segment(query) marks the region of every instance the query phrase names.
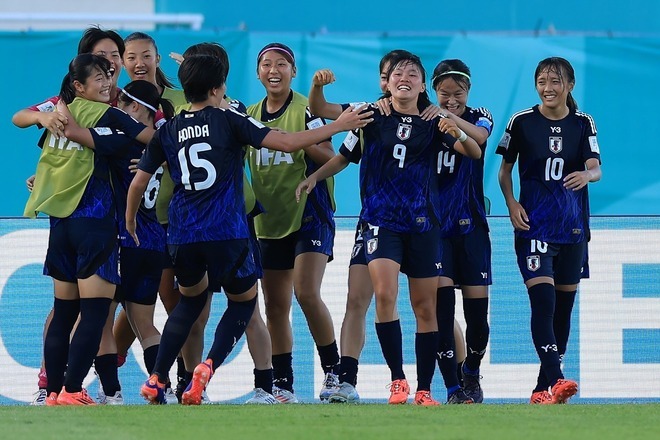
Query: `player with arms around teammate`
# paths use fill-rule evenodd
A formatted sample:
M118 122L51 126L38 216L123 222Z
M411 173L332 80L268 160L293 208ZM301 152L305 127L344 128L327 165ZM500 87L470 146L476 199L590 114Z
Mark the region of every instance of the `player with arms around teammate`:
M126 229L139 244L139 238L135 234L137 207L151 176L165 160L176 185L169 211L168 244L183 297L169 316L164 329L153 373L141 388L141 394L152 403L163 403L168 373L192 326L206 304L208 292L224 290L228 298L228 306L216 329L215 337L207 358L194 369L192 381L182 397L182 403L198 405L206 385L215 371L223 362L245 330L256 304L256 269L250 246L243 190L243 146L247 144L291 151L319 141L341 131L363 126L370 121L369 114L348 111L335 123L315 130L288 134L271 130L251 118L232 109L218 109L225 94L227 66L216 57L201 55L184 59L179 70L179 78L188 99L192 103L191 111L184 111L161 128L148 147L129 190L126 215Z
M39 211L49 215L51 228L44 272L54 279L55 295L52 321L48 329L44 344L44 356L48 379L48 405L90 405L94 403L82 387L82 383L91 366L98 349L104 324L118 283L115 208L109 176L109 162L114 150L92 150L49 131L45 138L37 169L34 189L25 208L25 216L35 216ZM82 127L111 127L119 129L134 139L148 142L154 131L122 112L107 105L111 85L110 64L105 58L83 53L70 62L68 73L63 80L60 95L62 101L69 104L71 113ZM70 341L70 334L80 312L80 321Z
M571 94L575 84L574 69L567 60L557 57L543 59L537 66L534 77L541 104L514 114L511 118L496 150L503 158L499 173L499 181L515 232L515 247L519 267L528 291L531 308L531 329L533 342L541 363L538 381L531 398L531 404L553 404L564 403L577 392L578 384L572 380L565 379L561 370L561 361L565 353L569 336L571 312L580 278L588 276L586 263L587 245L590 237L589 222L589 206L587 184L601 179L600 156L595 124L591 116L577 110L577 105ZM520 194L518 201L513 194L512 169L517 160L520 179Z
M359 132L349 133L337 156L300 184L297 191L311 191L317 182L342 170L350 161L360 162L361 218L369 225L364 234L367 262L376 297L377 333L386 362L391 371L390 404L406 403L410 389L403 370L402 337L400 322L396 313L396 302L398 294L398 275L400 271L408 276L411 303L417 322L415 342L418 383L414 404L427 406L439 404L430 396L430 387L435 367L435 357L438 341L436 314L436 300L439 229L432 209L433 193L438 191L435 174L435 163L442 144L446 143L461 151L467 150L479 152L476 142L454 127L448 130L450 134L461 137L462 142L443 132L446 128L439 129L439 117L425 122L420 116L420 108L425 109L430 104L425 85L425 73L420 59L413 54L403 51L391 60L385 97L391 96L392 111L388 117L375 112L373 122Z

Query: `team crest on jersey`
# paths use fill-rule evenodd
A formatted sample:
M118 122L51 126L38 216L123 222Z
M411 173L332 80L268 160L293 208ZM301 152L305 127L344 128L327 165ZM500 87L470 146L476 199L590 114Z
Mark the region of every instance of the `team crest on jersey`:
M359 253L362 249L363 246L362 243L355 243L351 255L351 259L355 258Z
M549 147L550 151L556 154L560 153L562 150L562 137L556 137L552 136L550 137L549 138Z
M397 136L400 140L404 141L408 139L410 137L412 129L412 125L408 124L399 123L398 125L397 132Z
M530 271L534 272L540 268L540 257L537 255L531 255L533 256L528 256L526 257L527 265L527 269Z
M368 254L372 254L377 250L378 246L378 238L372 238L367 241L367 252Z

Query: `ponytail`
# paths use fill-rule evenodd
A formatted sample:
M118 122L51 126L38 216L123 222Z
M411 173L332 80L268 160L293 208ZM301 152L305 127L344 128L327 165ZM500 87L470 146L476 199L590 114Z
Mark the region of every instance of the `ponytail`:
M76 97L76 93L74 89L72 84L73 82L69 73L67 73L63 78L60 90L59 96L66 104L70 104Z
M167 99L161 97L159 100L159 105L161 109L166 120L168 120L172 119L175 115L175 110L171 102Z

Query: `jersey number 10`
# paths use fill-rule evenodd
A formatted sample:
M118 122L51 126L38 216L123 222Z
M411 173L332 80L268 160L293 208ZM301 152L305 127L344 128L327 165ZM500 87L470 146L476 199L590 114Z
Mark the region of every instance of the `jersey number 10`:
M564 162L564 159L560 157L551 158L551 157L546 160L545 171L545 180L548 181L553 180L558 181L562 178Z

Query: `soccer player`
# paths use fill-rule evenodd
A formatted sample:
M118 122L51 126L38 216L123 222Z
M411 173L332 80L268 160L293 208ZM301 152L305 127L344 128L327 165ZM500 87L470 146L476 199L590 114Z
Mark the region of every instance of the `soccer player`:
M228 306L216 329L215 337L207 359L194 369L192 382L182 396L182 404L200 405L203 391L214 372L224 361L244 331L254 311L256 300L256 268L250 244L242 184L243 175L244 145L263 146L290 151L318 142L338 132L363 126L370 121L369 114L347 111L335 123L300 133L285 133L271 130L251 118L232 109L219 109L225 95L227 67L220 59L203 54L184 59L179 70L179 78L187 98L192 104L190 112L184 111L163 126L148 146L129 189L126 216L127 230L139 245L139 238L135 233L136 211L151 176L165 160L176 185L169 212L168 244L182 296L178 304L169 316L163 332L154 370L141 389L141 394L152 403L163 403L167 374L192 325L206 305L208 291L224 290L228 298Z
M535 84L541 103L516 113L511 118L496 151L503 157L499 173L499 181L515 232L515 246L518 264L527 289L531 308L531 330L533 342L541 363L538 381L530 400L532 404L563 404L578 391L578 385L574 380L565 379L561 370L561 361L566 351L570 327L570 317L580 278L587 277L586 268L587 243L590 237L589 222L588 183L600 180L601 176L599 148L594 120L590 115L577 110L577 105L571 93L575 85L574 69L566 59L552 56L539 62L534 75ZM520 180L520 197L516 199L513 192L512 169L517 160Z
M389 116L374 114L374 121L362 130L349 133L340 148L339 154L298 186L296 193L311 192L319 181L337 173L348 165L349 161L360 162L361 218L369 225L363 234L369 271L376 297L377 333L386 362L391 371L390 404L406 403L410 389L403 370L402 339L400 323L396 314L399 270L408 276L411 301L417 322L416 343L418 385L414 403L426 406L439 405L430 395L438 338L435 310L436 300L439 229L430 206L438 186L434 185L436 157L443 144L448 144L460 151L479 151L476 143L455 126L444 125L435 118L425 122L420 116L420 108L425 109L430 103L426 91L424 70L420 58L408 52L402 52L392 59L387 74L387 97L391 97L392 112ZM443 130L461 139L457 140Z
M321 296L320 286L327 262L331 260L335 233L334 214L333 179L322 183L300 205L295 202L294 191L297 184L336 154L329 138L292 153L271 152L267 149L249 149L248 160L252 184L256 197L264 205L265 213L255 218L255 227L261 249L264 272L262 283L265 299L267 323L272 343L272 361L274 372L274 396L284 403L294 403L298 401L294 393L292 360L293 336L289 317L293 291L306 318L309 329L315 342L325 377L319 396L323 402L338 385L339 354L330 313ZM248 108L248 114L265 125L291 132L298 132L321 126L326 122L309 112L306 97L291 89L291 82L296 74L295 55L287 45L272 42L259 51L257 58L257 75L266 90L266 98Z
M124 47L123 39L115 31L102 29L98 27L90 27L84 31L78 45L77 54L90 53L104 57L110 62L111 79L110 98L109 104L115 107L120 89L117 84L121 72ZM63 128L67 121L65 116L56 110L56 106L59 100L59 96L54 96L44 101L19 111L12 117L12 122L19 127L24 128L34 125L45 128L57 137L63 137ZM108 362L112 354L116 352L110 324L105 327L99 352L95 363L101 382L111 390L119 390L116 368ZM38 389L33 405L45 405L47 380L43 364L39 374ZM44 326L44 337L49 325L52 314L51 310ZM112 312L117 303L110 306Z
M479 368L489 339L488 310L488 287L491 283L491 248L486 213L483 185L484 156L488 137L492 131L493 121L490 112L484 108L472 108L467 105L471 84L470 69L459 59L448 59L442 61L435 67L431 83L446 117L477 142L481 150L479 157L473 158L459 154L449 148L441 153L437 161L440 183L439 215L443 238L441 242L442 264L438 290L438 302L437 307L440 344L438 351L438 360L448 392L448 403L464 403L470 399L477 403L483 402ZM456 367L455 346L453 338L447 338L454 323L455 299L454 287L457 283L462 291L466 330L467 355L462 365L463 390L460 390Z
M362 220L358 220L356 227L355 240L349 264L347 304L341 328L340 347L339 385L331 394L328 401L334 403L354 403L359 401L359 395L356 389L359 358L365 342L365 317L373 296L373 287L367 266L363 236L363 232L367 226ZM335 81L334 73L326 68L315 72L309 94L309 106L312 113L321 117L335 120L350 104L339 104L326 102L322 87ZM382 93L386 93L387 81L387 74L391 61L401 50L392 50L383 56L379 63L380 82L379 86ZM421 116L425 116L424 111Z
M245 403L249 404L276 404L280 402L272 396L273 388L272 349L270 335L260 312L258 302L245 332L249 350L254 363L254 370L255 386L253 394ZM254 228L254 218L263 212L263 207L257 200L248 178L244 172L243 186L250 237L256 268L257 278L261 279L263 275L259 245ZM189 47L183 54L171 53L170 57L180 64L187 57L198 55L208 55L216 57L226 64L229 72L229 56L223 47L216 43L200 43ZM195 366L201 361L203 346L204 328L209 317L210 301L193 327L186 343L198 348L193 354L199 358ZM246 113L246 108L242 102L225 96L221 106L226 109L230 106L241 113ZM177 384L177 396L180 388L182 393L192 379L192 366L189 372L186 367L186 381L182 384ZM190 104L176 108L178 111L185 110L190 111ZM192 350L186 351L184 345L183 356L190 355ZM187 356L185 365L190 365L190 360ZM190 341L195 338L199 341Z
M53 278L55 289L53 316L44 341L44 356L48 379L46 403L52 405L93 405L93 401L82 387L82 382L97 354L104 325L118 280L116 229L114 216L115 210L108 174L108 152L95 152L67 139L48 132L45 137L33 189L25 209L25 216L34 217L39 211L49 215L51 226L44 273ZM71 105L71 112L82 126L91 127L100 126L117 128L133 138L148 141L154 132L124 113L107 105L111 87L110 62L96 55L82 54L70 62L68 74L63 79L60 98ZM79 313L80 320L69 343L70 335Z
M128 236L124 224L126 200L128 188L133 178L133 174L129 167L133 159L139 159L142 155L145 145L132 139L116 129L87 129L79 127L73 128L75 122L74 118L68 118L69 122L66 129L68 139L93 147L98 151L114 151L113 160L110 164L113 191L117 208L117 219L119 227L120 251L121 283L118 287L118 298L123 303L126 315L142 346L144 362L148 372L152 372L160 340L160 333L155 327L153 321L154 311L165 258L165 231L157 220L153 200L148 193L143 199L138 211L140 234L143 243L137 248L132 238ZM161 107L166 119L173 117L174 111L171 103L161 97L155 85L145 80L136 80L128 84L120 93L118 103L119 108L146 126L154 127L154 122L157 111ZM111 403L117 401L117 395L103 395L105 402ZM155 190L152 185L147 187L147 193ZM115 353L112 360L116 363L117 357Z
M161 58L155 40L148 34L141 32L133 32L124 39L126 50L123 57L125 70L131 80L147 80L156 86L161 97L170 101L174 107L187 104L182 91L175 88L160 67ZM166 230L168 221L167 212L173 189L173 184L166 166L156 171L151 184L153 189L150 195L155 201L157 218ZM180 295L177 288L170 259L166 258L159 290L159 294L165 310L169 313L177 303ZM121 312L114 328L114 333L120 349L119 356L119 363L123 364L129 347L134 339L131 328ZM183 358L179 356L177 364L177 376L182 379L185 374ZM174 391L168 388L167 398L169 403L175 403ZM156 117L156 127L160 126L163 122L160 112Z

